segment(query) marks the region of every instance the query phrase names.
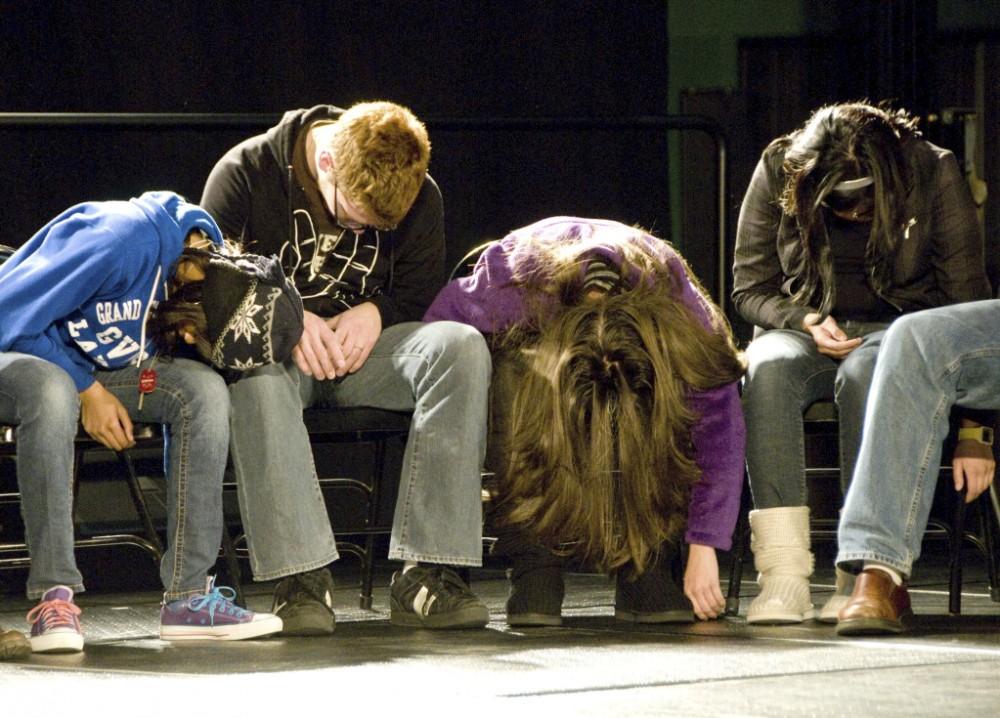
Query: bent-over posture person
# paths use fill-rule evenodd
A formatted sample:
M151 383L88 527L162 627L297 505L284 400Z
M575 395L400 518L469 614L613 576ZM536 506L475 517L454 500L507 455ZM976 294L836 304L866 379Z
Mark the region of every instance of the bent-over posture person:
M511 625L559 625L564 590L562 560L568 553L616 575L616 617L631 622L693 621L692 610L702 619L717 617L724 607L715 551L729 548L739 503L744 463L744 427L736 385L744 367L720 312L705 296L681 257L666 243L632 227L606 220L555 217L518 230L485 250L471 276L451 282L439 293L424 319L449 319L471 324L490 337L497 357L494 415L497 424L491 462L499 477L496 496L501 527L500 549L513 560L506 621ZM682 543L690 546L682 591L678 584Z
M245 611L231 602L231 591L215 585L208 573L216 563L223 527L221 493L229 439L229 400L224 379L203 361L163 356L191 343L215 366L236 369L283 359L301 334L301 302L282 277L270 286L266 278L235 269L234 260L214 257L223 237L207 212L170 192L149 192L127 202L89 202L73 206L49 222L0 267L0 422L16 424L18 484L30 558L27 595L41 600L29 614L32 650L39 652L80 651L84 640L73 595L84 588L74 557L73 486L74 439L79 421L91 437L117 452L133 445L133 421L163 423L166 430L168 495L167 548L159 570L165 590L160 616L160 636L166 639L245 639L278 632L282 622L272 615Z

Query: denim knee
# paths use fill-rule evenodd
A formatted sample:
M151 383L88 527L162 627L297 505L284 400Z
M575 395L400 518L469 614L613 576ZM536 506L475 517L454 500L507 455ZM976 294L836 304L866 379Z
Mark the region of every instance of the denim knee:
M892 323L888 329L883 340L885 351L915 358L930 354L937 354L932 348L939 341L951 342L951 338L940 331L942 319L933 313L917 312L902 316Z
M449 321L442 321L427 325L434 328L428 347L438 360L442 360L469 378L480 379L488 382L492 366L490 352L483 336L477 329L465 324Z
M795 399L796 405L801 391L798 387L804 381L799 377L802 357L783 354L759 357L751 363L743 385L742 399L744 407L753 409L757 406L771 405L782 402L782 397Z
M192 420L197 424L207 424L213 426L228 427L230 418L231 407L229 390L222 377L211 370L192 375L187 387L188 393L186 398L191 414Z
M44 422L48 439L55 441L67 437L71 440L76 434L80 411L79 394L70 376L63 370L55 365L45 361L37 361L32 369L31 380L23 384L18 391L18 419L21 424Z
M865 402L871 383L875 364L875 355L873 354L850 362L850 356L841 363L834 382L834 397L839 405L863 406Z

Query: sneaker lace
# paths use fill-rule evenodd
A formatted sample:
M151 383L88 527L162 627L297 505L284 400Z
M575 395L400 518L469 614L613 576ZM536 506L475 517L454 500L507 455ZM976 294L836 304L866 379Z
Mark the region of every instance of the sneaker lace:
M75 617L81 615L81 609L70 601L59 599L53 599L36 605L27 615L26 619L29 624L33 624L40 620L46 628L65 627L75 628Z
M203 595L193 597L190 601L189 605L192 610L197 611L204 609L208 611L209 619L213 621L216 613L226 614L240 618L250 613L232 602L235 597L235 590L226 586L216 586L212 585L211 590Z

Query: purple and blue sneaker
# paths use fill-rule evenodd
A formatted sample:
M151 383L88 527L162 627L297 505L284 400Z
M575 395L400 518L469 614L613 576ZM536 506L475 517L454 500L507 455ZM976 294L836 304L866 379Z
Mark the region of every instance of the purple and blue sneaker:
M255 613L241 608L232 602L236 592L228 587L215 587L215 577L207 577L205 594L196 595L166 603L161 606L160 625L160 638L164 640L241 640L260 637L280 632L283 628L281 619L269 613Z
M84 640L79 621L80 610L73 602L74 591L70 588L62 585L48 589L43 595L39 603L27 615L26 619L31 626L30 641L32 652L39 653L76 652L83 650Z

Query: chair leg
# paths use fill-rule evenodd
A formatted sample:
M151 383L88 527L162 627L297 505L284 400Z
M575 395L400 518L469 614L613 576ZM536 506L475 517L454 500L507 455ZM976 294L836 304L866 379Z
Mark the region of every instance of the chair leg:
M725 611L726 615L735 616L739 615L740 599L740 592L746 548L746 542L745 537L748 530L747 521L743 518L746 514L742 511L735 530L731 553L732 559L730 570Z
M235 593L235 603L241 607L246 609L246 604L242 588L241 580L242 578L234 543L227 526L224 523L222 531L222 545L227 573L228 573L228 583Z
M359 598L359 607L364 610L371 610L373 602L373 594L375 537L372 533L366 537L365 544L364 555L362 559L362 581L361 592Z
M999 538L997 532L1000 528L1000 503L995 482L989 486L988 496L981 498L987 502L987 506L984 510L984 540L986 544L989 575L991 601L1000 602L1000 554L996 543Z
M950 536L950 549L949 570L950 574L949 587L949 613L953 615L960 615L961 611L962 561L962 555L964 540L964 522L966 511L965 493L964 489L955 493L955 507Z
M386 439L375 440L373 450L374 456L370 490L368 498L369 503L368 507L367 526L370 532L378 523L381 488L384 469L386 445ZM359 604L362 609L371 610L373 600L372 596L375 565L375 533L370 533L366 536L365 545L365 555L362 561L362 583Z
M128 451L121 451L116 453L126 472L126 480L135 509L142 522L146 536L150 543L157 548L161 558L164 552L163 544L160 540L137 478L133 462Z
M739 614L741 584L746 551L750 532L748 514L750 507L748 483L745 478L741 496L740 511L734 533L731 554L732 559L727 592L725 614L731 616L735 616Z

